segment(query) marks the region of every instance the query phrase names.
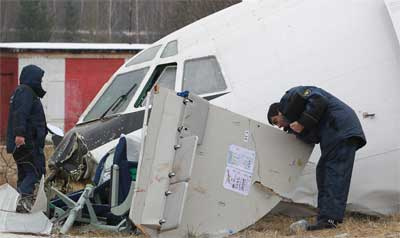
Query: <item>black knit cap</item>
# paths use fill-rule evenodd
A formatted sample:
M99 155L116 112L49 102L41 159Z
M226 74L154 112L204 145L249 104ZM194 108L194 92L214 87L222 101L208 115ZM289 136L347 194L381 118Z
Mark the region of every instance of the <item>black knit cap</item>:
M267 115L268 121L272 126L273 124L271 118L278 115L279 111L280 104L278 103L280 102L275 102L277 103L272 103L269 108Z

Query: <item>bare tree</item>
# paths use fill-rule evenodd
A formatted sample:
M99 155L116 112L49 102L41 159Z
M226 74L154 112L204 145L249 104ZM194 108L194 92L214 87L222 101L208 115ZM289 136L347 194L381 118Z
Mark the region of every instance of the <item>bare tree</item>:
M79 16L77 10L78 9L73 0L66 0L64 4L65 12L66 12L65 17L65 31L63 35L64 39L68 42L73 42L76 40L77 36L77 31L79 24Z
M8 0L1 0L0 3L0 41L11 41L16 38L17 38L16 29L17 17L19 9L19 3L18 1Z
M108 18L109 16L108 21L108 41L111 42L112 38L112 0L109 0L109 7Z
M45 1L39 0L23 1L19 0L20 8L18 16L17 28L19 31L19 40L24 41L24 40L31 41L48 41L51 36L53 24L53 20L52 16L48 10L47 4Z

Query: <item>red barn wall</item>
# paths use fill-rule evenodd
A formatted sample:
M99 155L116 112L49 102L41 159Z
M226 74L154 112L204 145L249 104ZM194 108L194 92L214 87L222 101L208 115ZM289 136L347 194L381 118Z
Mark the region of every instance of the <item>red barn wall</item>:
M14 90L18 84L18 58L14 57L0 57L0 141L3 142L5 141L7 127L8 117L9 104L9 100Z
M84 110L102 87L109 79L112 75L125 61L125 59L104 59L92 58L94 59L87 58L83 59L71 58L66 58L65 75L65 124L64 128L65 132L73 127Z

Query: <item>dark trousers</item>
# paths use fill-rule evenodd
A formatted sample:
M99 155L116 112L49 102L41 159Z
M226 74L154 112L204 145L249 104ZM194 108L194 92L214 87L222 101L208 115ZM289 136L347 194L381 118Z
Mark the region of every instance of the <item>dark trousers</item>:
M327 152L322 149L322 155L319 161L316 169L316 173L318 192L318 202L319 214L318 219L333 219L339 222L343 221L347 201L350 185L356 150L358 149L357 145L350 140L346 140L339 143L332 149Z
M45 173L45 159L43 149L32 147L34 148L27 148L24 146L19 147L21 148L17 148L13 154L13 157L17 165L17 173L18 177L17 184L17 189L19 193L23 196L27 196L32 195L36 184L39 180Z

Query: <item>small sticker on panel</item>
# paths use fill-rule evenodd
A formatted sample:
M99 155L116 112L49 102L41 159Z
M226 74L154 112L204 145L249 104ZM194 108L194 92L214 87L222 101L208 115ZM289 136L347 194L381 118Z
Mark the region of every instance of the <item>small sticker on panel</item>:
M250 190L251 185L251 181L252 175L249 173L228 166L226 169L225 173L223 186L227 189L247 196Z
M254 166L255 160L255 151L235 145L230 145L228 152L227 162L227 166L229 166L237 168L237 169L245 171L249 173L253 173Z
M246 142L247 143L249 139L249 134L250 134L249 130L246 130L244 133L244 142Z

